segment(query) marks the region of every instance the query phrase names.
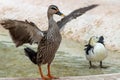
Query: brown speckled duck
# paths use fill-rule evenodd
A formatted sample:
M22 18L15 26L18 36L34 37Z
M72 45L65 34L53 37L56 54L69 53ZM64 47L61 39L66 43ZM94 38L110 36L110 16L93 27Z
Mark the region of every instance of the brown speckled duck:
M50 5L48 9L47 16L48 14L48 17L49 27L47 31L43 31L43 32L37 28L37 27L34 23L26 21L24 22L25 21L11 20L5 20L1 23L4 28L8 29L12 38L12 39L16 45L16 47L20 46L25 43L31 43L35 42L38 43L38 48L37 52L35 52L29 48L25 48L26 55L28 56L33 63L38 65L40 73L42 80L45 80L49 78L52 79L57 77L52 76L50 72L50 67L51 63L53 60L55 56L55 54L60 44L62 37L61 39L61 35L59 29L59 28L56 22L53 18L53 15L56 14L62 16L64 16L59 10L57 6L53 5ZM48 73L47 77L44 76L42 72L41 65L44 64L48 64Z

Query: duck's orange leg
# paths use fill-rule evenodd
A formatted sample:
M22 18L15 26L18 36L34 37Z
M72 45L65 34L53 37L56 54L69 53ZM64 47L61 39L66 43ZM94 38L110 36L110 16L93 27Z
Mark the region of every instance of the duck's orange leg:
M44 76L40 65L39 67L38 65L39 69L40 75L42 79L43 80L50 80L50 78L46 76Z
M58 77L55 77L51 75L50 66L50 64L48 64L47 69L48 67L48 72L47 76L52 79L58 79Z

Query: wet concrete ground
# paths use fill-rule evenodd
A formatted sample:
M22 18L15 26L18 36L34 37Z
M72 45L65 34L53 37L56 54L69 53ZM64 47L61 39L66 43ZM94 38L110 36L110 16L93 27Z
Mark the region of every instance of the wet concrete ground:
M106 66L108 66L108 68L104 69L99 68L99 63L93 63L98 66L97 67L96 69L89 69L89 64L85 57L85 54L83 48L83 44L67 39L63 38L61 45L52 64L51 68L52 70L52 74L58 76L62 77L65 76L80 76L95 75L102 74L119 73L120 71L120 53L116 51L113 52L108 50L108 57L103 61L103 65ZM24 48L25 47L30 45L23 45L22 47L16 48L13 43L12 43L8 34L2 34L1 32L0 39L0 77L31 77L35 78L36 77L40 77L38 70L38 67L32 63L30 61L25 55L23 50ZM46 73L46 65L43 65L43 71L45 75ZM34 48L36 51L37 45L33 45L32 48Z

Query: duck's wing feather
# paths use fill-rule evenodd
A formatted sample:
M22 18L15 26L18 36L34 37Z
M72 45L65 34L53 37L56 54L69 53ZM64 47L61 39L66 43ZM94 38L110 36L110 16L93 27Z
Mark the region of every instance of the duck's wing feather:
M28 22L26 19L26 21L12 20L8 19L6 20L2 20L0 23L5 29L9 30L9 32L14 43L15 43L16 47L23 45L24 43L28 43L32 44L34 42L39 43L44 35L43 36L43 32L40 30L38 28L33 22Z
M89 51L93 48L90 44L86 44L88 45L85 45L85 49L84 49L87 55L89 55Z
M92 5L85 7L77 9L72 12L68 15L63 18L59 21L57 23L60 29L67 23L73 19L75 19L80 16L82 15L89 10L94 8L99 5L95 4L93 5Z

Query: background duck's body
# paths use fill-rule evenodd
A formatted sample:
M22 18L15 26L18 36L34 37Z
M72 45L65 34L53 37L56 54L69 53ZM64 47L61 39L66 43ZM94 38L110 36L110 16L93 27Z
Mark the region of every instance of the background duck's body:
M100 43L96 43L96 45L87 52L90 53L86 55L86 58L90 61L95 62L99 62L103 60L107 57L107 53L106 49L104 45Z
M86 57L90 64L90 69L92 66L92 62L100 62L100 67L103 68L102 63L102 62L107 56L107 51L104 45L104 40L103 36L99 37L99 38L94 36L90 38L88 46L87 44L85 49L86 51Z

